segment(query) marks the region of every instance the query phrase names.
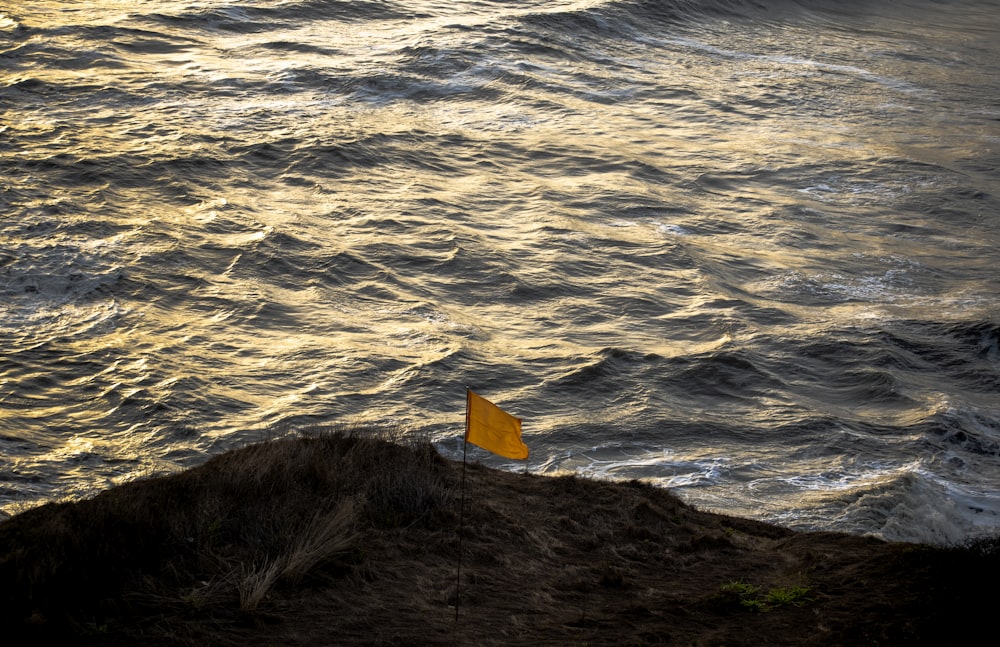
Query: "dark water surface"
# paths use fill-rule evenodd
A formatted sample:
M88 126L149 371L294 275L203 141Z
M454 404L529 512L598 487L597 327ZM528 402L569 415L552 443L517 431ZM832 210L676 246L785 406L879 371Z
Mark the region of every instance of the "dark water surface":
M842 530L913 541L952 542L1000 528L1000 15L998 0L874 2L819 0L369 2L241 0L0 2L0 506L8 513L48 500L81 496L142 475L197 464L207 456L288 429L348 422L395 424L432 438L446 456L459 457L467 385L524 419L530 471L647 479L671 488L696 505L801 528ZM474 458L515 469L523 468L476 452Z

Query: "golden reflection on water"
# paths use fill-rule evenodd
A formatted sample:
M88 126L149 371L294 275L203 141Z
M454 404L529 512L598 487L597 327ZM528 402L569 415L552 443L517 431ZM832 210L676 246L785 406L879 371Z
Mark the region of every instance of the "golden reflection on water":
M879 39L881 23L868 25L871 51L857 49L852 37L788 20L702 21L625 36L602 31L582 50L546 40L561 34L531 27L574 10L581 21L602 13L608 2L521 4L500 9L441 2L396 3L402 13L367 18L303 14L292 3L110 2L38 3L16 18L39 32L19 45L32 65L3 73L2 87L18 94L16 163L27 165L10 179L25 227L0 239L26 257L34 298L19 292L25 323L12 340L27 366L15 380L27 404L0 409L0 424L48 446L17 464L24 471L64 470L67 488L187 462L267 426L344 418L409 424L452 439L462 403L448 389L474 377L529 410L533 439L569 456L564 464L680 470L679 480L713 479L729 454L772 463L784 447L735 448L711 439L695 442L664 462L606 448L605 464L560 441L598 423L616 431L638 419L652 437L691 421L771 428L808 415L906 425L938 411L925 392L904 407L848 407L799 386L756 393L765 370L755 373L728 398L671 393L669 377L723 357L735 365L784 361L785 346L893 318L986 320L997 279L987 272L998 235L986 220L957 235L939 227L940 194L963 195L967 183L990 194L996 181L969 161L996 132L995 122L952 109L948 92L922 89L923 69L960 69L897 57ZM0 30L14 29L14 19L0 15Z

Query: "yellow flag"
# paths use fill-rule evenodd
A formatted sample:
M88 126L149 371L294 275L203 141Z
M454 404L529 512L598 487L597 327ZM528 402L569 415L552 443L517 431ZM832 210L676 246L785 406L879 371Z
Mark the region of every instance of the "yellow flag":
M471 390L467 390L467 412L465 440L498 455L514 459L527 459L529 452L527 447L521 440L521 420L509 414Z

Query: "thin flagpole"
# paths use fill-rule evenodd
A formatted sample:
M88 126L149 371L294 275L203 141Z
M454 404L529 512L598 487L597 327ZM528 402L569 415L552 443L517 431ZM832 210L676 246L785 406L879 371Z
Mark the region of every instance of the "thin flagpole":
M455 622L459 621L461 577L462 545L464 521L465 488L466 468L467 440L469 427L470 403L470 392L467 387L466 419L465 434L463 437L463 455L462 470L460 492L460 512L458 536L458 549L456 582L455 603Z

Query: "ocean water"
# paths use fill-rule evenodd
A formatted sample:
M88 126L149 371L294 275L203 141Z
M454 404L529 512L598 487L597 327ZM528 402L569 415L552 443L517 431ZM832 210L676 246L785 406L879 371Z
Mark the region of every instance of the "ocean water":
M216 453L290 430L356 423L394 426L431 439L447 457L461 458L466 386L522 418L531 458L522 464L470 450L470 458L506 469L648 481L670 488L692 505L805 529L835 530L907 541L954 543L1000 530L1000 2L993 0L870 2L859 0L529 0L525 1L123 0L0 2L0 507L6 515L43 502L81 497L138 477L197 464Z

